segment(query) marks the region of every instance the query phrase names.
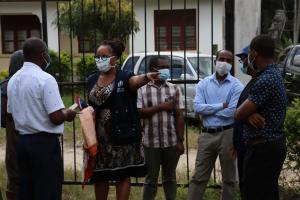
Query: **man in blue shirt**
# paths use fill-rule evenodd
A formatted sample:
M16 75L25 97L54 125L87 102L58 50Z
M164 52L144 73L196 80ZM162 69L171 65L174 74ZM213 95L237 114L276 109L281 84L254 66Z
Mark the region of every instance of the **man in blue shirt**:
M223 187L222 200L233 200L235 195L236 171L236 159L231 155L233 147L232 136L233 138L234 111L235 112L238 99L243 88L243 84L229 73L231 69L233 60L233 55L230 51L222 50L217 53L216 60L216 72L212 75L199 82L196 88L196 95L194 101L194 111L202 115L202 132L199 137L198 149L195 167L195 171L190 184L188 198L190 200L202 199L205 189L218 156L220 160L222 173Z
M284 123L287 101L286 92L282 75L273 62L275 44L272 38L266 35L259 35L252 40L250 46L250 51L248 57L248 62L250 66L256 70L256 81L250 89L247 100L237 109L235 116L236 120L241 121L245 121L243 128L243 139L246 145L246 152L244 157L244 161L242 197L243 200L279 200L278 187L278 180L286 154L285 138L284 131Z

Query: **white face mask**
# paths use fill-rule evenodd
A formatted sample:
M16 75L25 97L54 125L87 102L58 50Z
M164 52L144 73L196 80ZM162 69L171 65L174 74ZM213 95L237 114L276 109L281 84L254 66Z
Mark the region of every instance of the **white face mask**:
M232 67L232 65L226 62L218 61L216 63L216 69L217 73L221 76L223 76L229 73Z
M112 57L108 57L110 58L101 59L103 58L95 58L97 69L101 72L106 72L110 70L113 66L110 63L110 61Z
M44 69L44 71L45 71L49 68L51 63L49 62L51 62L50 57L51 56L47 55L48 59L48 62L47 60L42 54L42 57L46 65Z

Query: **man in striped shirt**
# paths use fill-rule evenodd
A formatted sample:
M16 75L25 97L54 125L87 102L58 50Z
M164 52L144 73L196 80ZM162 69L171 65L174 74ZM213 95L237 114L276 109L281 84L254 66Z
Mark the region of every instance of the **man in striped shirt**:
M167 81L170 76L168 59L167 57L155 56L149 62L149 71L160 71L160 80L154 82L150 82L146 85L139 89L138 94L137 106L141 117L144 130L143 143L145 150L145 156L148 173L146 177L143 194L143 200L154 200L157 192L157 181L161 165L162 167L162 181L166 199L169 200L176 200L176 167L180 155L184 153L183 137L184 129L184 123L182 109L184 108L183 104L182 95L179 87Z

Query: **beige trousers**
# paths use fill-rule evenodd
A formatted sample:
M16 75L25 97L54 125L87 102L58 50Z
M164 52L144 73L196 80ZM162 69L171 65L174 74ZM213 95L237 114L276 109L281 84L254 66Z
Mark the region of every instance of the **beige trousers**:
M208 133L204 132L200 134L198 141L198 148L196 160L195 165L195 171L189 186L188 196L188 200L202 200L207 184L209 180L217 158L219 156L221 166L222 178L223 185L222 188L222 200L233 200L235 197L236 171L236 160L231 158L229 149L233 146L233 129L229 129L222 132L214 133Z

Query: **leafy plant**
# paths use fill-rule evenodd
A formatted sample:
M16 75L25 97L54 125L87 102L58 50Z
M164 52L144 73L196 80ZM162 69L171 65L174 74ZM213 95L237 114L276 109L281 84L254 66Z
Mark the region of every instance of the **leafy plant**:
M3 79L7 78L9 73L8 74L8 70L4 70L0 72L0 80L5 80Z
M71 72L71 66L70 68L71 63L71 59L69 54L65 52L61 52L59 58L59 54L57 52L50 50L49 49L49 53L51 61L49 68L46 70L55 77L57 81L66 81L70 80Z
M96 67L94 56L90 55L86 55L85 57L81 57L81 59L76 63L77 71L76 69L76 74L79 78L79 80L83 81L91 74L97 70Z
M288 168L294 171L299 171L300 169L300 99L296 99L292 102L292 106L288 108L285 121L285 128L287 140L287 161L286 163Z

